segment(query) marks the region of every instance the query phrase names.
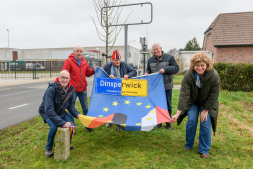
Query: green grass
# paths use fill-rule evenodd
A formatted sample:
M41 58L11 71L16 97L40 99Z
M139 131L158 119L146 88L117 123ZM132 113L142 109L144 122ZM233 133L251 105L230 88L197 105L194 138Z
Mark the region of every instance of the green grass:
M173 84L176 85L181 85L181 82L184 76L185 75L174 75L173 78Z
M28 121L8 128L4 130L0 131L0 168L252 168L253 148L253 92L235 92L221 91L219 99L220 101L220 108L216 135L212 137L212 145L207 159L201 159L198 153L198 130L195 139L194 148L190 151L184 151L183 149L185 142L185 127L187 119L185 119L179 127L174 122L172 126L174 130L168 131L165 127L148 132L138 132L140 131L128 132L124 131L120 132L116 131L116 125L109 128L105 128L105 124L95 129L91 134L84 130L84 126L76 119L76 135L73 135L72 144L74 147L69 158L65 161L55 161L54 158L45 158L44 151L49 127L42 120L39 116ZM173 90L173 114L175 114L179 94L179 90ZM76 102L77 110L81 110L80 102Z

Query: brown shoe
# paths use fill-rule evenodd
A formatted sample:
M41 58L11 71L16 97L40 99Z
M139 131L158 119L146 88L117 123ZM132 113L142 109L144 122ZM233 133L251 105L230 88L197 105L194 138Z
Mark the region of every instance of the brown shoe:
M192 149L185 147L184 146L184 150L188 150L187 151Z
M201 158L207 158L208 156L208 154L202 153L201 154Z

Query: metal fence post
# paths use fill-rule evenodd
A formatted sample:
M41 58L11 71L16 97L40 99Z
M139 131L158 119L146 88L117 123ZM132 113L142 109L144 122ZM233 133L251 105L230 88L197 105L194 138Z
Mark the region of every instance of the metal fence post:
M50 77L52 77L51 74L51 60L50 63Z
M14 61L15 67L15 80L16 78L16 60Z

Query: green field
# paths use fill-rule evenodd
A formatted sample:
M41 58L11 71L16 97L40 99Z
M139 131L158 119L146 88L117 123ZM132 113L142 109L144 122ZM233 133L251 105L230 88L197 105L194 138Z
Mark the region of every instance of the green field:
M195 139L194 148L190 151L183 150L185 142L185 127L187 119L178 127L175 123L171 124L174 130L168 131L165 127L147 132L134 131L130 132L124 131L118 133L115 125L110 128L105 128L105 124L95 129L91 134L84 130L84 126L76 119L76 135L73 135L72 144L74 147L69 158L65 161L56 161L52 158L45 157L44 152L49 127L43 121L39 116L28 121L8 128L4 130L0 131L0 168L82 168L172 168L252 168L253 148L253 92L235 92L221 91L219 99L220 101L220 108L218 120L217 132L215 136L212 135L212 145L207 159L201 159L198 151L198 130ZM179 90L173 90L173 114L175 114L179 94ZM80 102L76 102L77 110L81 110Z

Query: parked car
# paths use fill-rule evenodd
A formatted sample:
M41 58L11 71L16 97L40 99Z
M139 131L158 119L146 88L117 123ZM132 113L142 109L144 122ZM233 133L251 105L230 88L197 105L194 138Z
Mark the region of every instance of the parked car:
M46 70L46 67L41 65L41 64L27 63L26 64L26 69L30 70L34 70L35 67L36 69L37 70Z

